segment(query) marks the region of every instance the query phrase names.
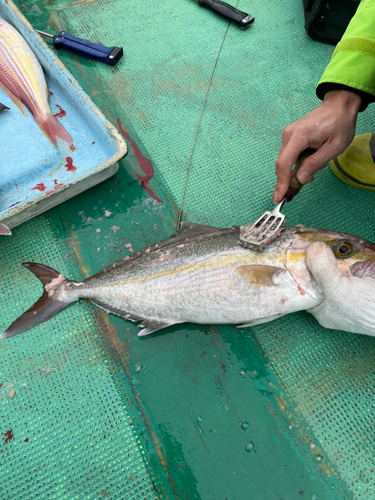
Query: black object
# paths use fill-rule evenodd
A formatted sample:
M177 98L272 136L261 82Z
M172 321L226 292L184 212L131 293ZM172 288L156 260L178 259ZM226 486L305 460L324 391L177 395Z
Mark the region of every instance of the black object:
M9 110L9 108L5 105L1 103L0 104L0 111L7 110Z
M313 40L329 44L335 45L339 42L347 27L351 19L355 13L361 0L303 0L305 20L305 28L308 34Z
M226 19L235 23L243 29L246 29L254 22L255 18L248 14L238 10L232 6L226 3L219 0L197 0L198 4L203 7L206 7L226 18Z

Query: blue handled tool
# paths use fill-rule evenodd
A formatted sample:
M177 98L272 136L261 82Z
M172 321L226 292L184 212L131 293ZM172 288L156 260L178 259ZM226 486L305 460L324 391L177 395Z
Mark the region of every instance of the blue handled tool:
M120 60L123 55L123 47L107 47L99 43L93 43L88 40L72 36L66 31L61 31L58 35L54 36L48 33L36 30L39 34L53 38L54 47L57 49L64 49L68 51L87 58L102 62L109 65L115 65Z

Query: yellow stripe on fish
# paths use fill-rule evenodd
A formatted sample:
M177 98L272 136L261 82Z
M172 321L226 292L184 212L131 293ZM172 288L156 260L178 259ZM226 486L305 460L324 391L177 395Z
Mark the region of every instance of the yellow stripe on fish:
M111 286L119 284L129 284L138 282L142 282L172 275L186 273L195 271L199 269L212 269L220 267L223 268L238 265L250 265L254 260L253 255L244 252L243 253L231 255L226 255L218 258L200 262L162 270L151 275L146 276L134 277L116 282L112 282L105 285L99 285L102 287ZM257 257L256 263L269 261L269 256L267 255L258 254ZM280 266L283 266L283 260L280 260Z
M31 84L35 93L34 97L35 97L38 103L42 108L43 102L40 96L40 92L35 91L35 89L37 80L30 75L30 66L28 73L24 63L20 57L15 57L15 55L19 56L16 51L13 56L14 61L18 60L19 64L18 67L21 71L20 66L21 66L25 69L25 73L23 75L26 80L29 79L27 83ZM32 98L27 90L11 67L8 66L9 71L19 86L23 91L28 98L35 111L37 115L40 115L39 111ZM12 50L12 45L7 45L8 50ZM8 82L9 80L3 71L2 73ZM16 89L12 92L17 92L17 90L12 83L13 89ZM6 60L0 55L3 62L6 63ZM25 59L28 59L27 55L25 53ZM34 80L34 84L30 83ZM6 45L6 43L3 44Z
M38 95L38 80L34 71L31 58L27 53L24 48L20 46L19 41L15 35L12 31L7 31L8 39L4 38L4 45L8 45L8 49L12 50L11 53L14 59L17 59L19 69L23 68L24 71L21 71L23 75L28 81L29 85L33 88L40 105L44 105L43 104L40 93ZM19 55L19 48L21 52L22 50L22 55ZM28 96L30 100L30 96L28 95Z

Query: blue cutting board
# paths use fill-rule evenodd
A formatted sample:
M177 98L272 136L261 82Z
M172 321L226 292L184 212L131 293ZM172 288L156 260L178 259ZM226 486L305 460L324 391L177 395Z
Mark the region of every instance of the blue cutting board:
M39 128L31 114L26 118L13 103L0 87L0 101L11 109L0 112L0 221L10 227L14 227L106 179L117 171L117 161L124 157L127 151L126 144L120 135L83 91L77 82L43 40L33 29L11 0L0 0L0 16L15 27L27 41L37 57L43 68L49 91L49 103L52 113L56 115L73 139L73 147L59 140L61 163L57 152Z

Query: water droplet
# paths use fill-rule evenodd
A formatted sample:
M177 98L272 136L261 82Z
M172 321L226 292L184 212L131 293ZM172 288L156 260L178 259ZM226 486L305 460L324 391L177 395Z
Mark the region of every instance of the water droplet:
M197 419L197 421L202 421L202 417L198 416Z
M254 443L252 442L249 442L247 445L246 443L245 450L250 453L253 451L255 451L254 447Z
M245 430L249 427L249 423L246 421L240 423L241 427Z
M140 371L142 367L141 363L137 363L135 366L135 371L138 372Z
M247 372L243 369L241 369L239 373L240 373L241 376L244 376L246 373Z
M157 234L158 232L158 225L155 223L153 226L153 230L154 234Z
M313 449L317 446L315 444L311 442L310 444L310 448Z
M317 499L316 495L312 495L311 500L316 500Z
M321 461L322 459L322 457L318 456L316 458L317 461Z
M289 430L291 430L293 429L292 425L289 425L288 429L289 427Z

